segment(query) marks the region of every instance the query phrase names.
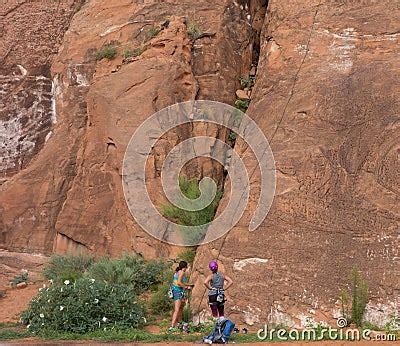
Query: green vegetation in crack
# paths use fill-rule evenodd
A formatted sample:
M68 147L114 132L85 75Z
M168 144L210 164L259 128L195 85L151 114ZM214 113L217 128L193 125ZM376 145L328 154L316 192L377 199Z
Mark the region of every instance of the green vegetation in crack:
M217 191L216 195L211 203L203 209L198 211L190 211L182 209L170 203L161 205L160 208L164 217L177 224L187 226L193 226L195 229L189 233L187 230L182 229L182 236L184 240L190 243L197 243L203 239L207 230L207 224L211 222L214 218L217 208L222 197L222 190L220 187ZM195 199L201 196L198 182L196 179L189 179L181 175L179 182L180 188L183 194L189 199Z
M152 26L145 34L144 42L147 42L154 38L160 33L161 29L160 27Z
M191 20L187 20L186 25L187 29L187 33L189 37L192 41L194 41L199 38L203 35L203 31L199 25L195 22Z
M115 58L116 57L118 53L116 44L112 43L108 43L110 44L107 44L98 50L96 54L96 60L99 61L105 59L111 60Z

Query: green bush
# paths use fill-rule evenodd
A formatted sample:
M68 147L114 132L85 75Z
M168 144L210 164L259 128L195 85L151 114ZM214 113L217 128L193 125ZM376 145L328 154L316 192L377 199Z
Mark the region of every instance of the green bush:
M165 263L155 261L147 262L142 258L138 256L132 256L125 254L122 258L114 259L107 257L102 258L90 266L86 275L91 278L105 282L109 284L117 284L131 286L136 293L139 294L149 289L153 285L159 283L162 279L162 274L167 266Z
M14 287L18 284L23 282L27 282L28 280L28 272L24 272L20 274L15 276L11 281L11 285Z
M192 264L193 263L195 258L196 252L195 248L187 248L180 253L177 258L180 261L185 261L190 264Z
M339 300L341 304L341 312L343 317L350 323L354 323L361 328L363 321L364 315L368 301L368 286L362 277L357 268L353 268L351 272L351 290L347 291L342 289L339 296ZM350 304L350 295L351 297L351 307Z
M222 191L217 191L216 195L213 201L207 206L204 209L196 211L190 211L182 209L171 204L162 205L161 210L164 216L180 225L193 226L199 226L204 225L212 221L213 219L220 200L222 196ZM197 199L200 195L200 191L197 180L190 180L185 177L180 177L180 187L183 194L189 199Z
M341 315L348 321L350 321L349 302L349 295L347 291L343 289L340 292L339 299L341 306Z
M132 288L124 285L111 285L105 282L87 278L81 278L74 282L65 281L65 283L54 284L47 288L41 290L36 298L32 300L27 310L23 313L21 317L24 324L28 325L30 331L37 333L45 330L73 332L76 333L85 333L90 331L117 328L133 328L141 326L144 322L144 309L142 305L138 300Z
M53 255L50 259L48 263L43 272L44 277L50 280L62 282L66 280L74 281L82 277L84 273L94 261L93 256L87 255Z
M352 288L352 306L351 321L358 326L362 326L362 321L368 301L368 286L361 276L360 272L354 267L351 274Z
M123 53L123 57L125 60L136 57L140 56L140 55L146 51L147 47L148 46L142 45L138 48L136 48L132 50L130 49L125 49Z
M154 292L151 296L149 300L149 306L151 311L153 315L155 315L159 317L171 311L173 307L173 301L168 297L167 293L170 287L170 283L165 283L163 284L159 284ZM171 278L170 280L172 280L172 276Z
M236 141L237 135L235 132L231 131L228 136L228 140L232 141Z
M237 99L235 102L235 107L244 113L246 112L249 106L250 102L251 101L247 99L245 100Z
M199 38L203 33L203 32L199 25L192 21L187 21L187 25L186 23L187 29L187 33L189 37L191 40L195 40Z
M161 29L159 27L155 27L153 26L146 32L145 37L145 42L146 42L152 39L158 35L160 33Z
M96 60L99 61L105 58L109 60L110 60L114 59L117 55L117 49L114 44L110 44L103 46L96 54Z
M253 86L255 82L255 77L253 76L249 76L251 77L241 77L240 79L240 83L242 88L249 88Z
M182 229L182 237L185 242L195 244L201 242L205 235L207 230L207 224L211 222L214 218L217 208L222 197L222 192L219 188L213 201L207 206L201 210L195 211L191 211L183 209L171 204L167 204L161 205L161 212L165 217L179 225L190 226L194 228L190 233L183 228ZM183 194L189 199L197 199L200 195L200 191L197 180L190 180L185 177L180 177L180 188Z
M192 319L192 313L189 304L185 304L184 309L183 307L182 317L182 321L187 323L191 321Z

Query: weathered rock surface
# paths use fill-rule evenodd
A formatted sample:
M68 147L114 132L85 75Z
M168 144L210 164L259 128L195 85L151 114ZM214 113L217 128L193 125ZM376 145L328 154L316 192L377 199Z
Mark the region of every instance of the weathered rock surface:
M391 1L337 2L270 0L261 40L261 51L256 80L248 113L260 125L270 142L275 156L277 171L277 189L273 207L261 227L252 234L247 231L248 215L223 239L199 249L195 265L199 273L193 305L198 312L206 308L206 297L200 281L206 273L208 260L218 257L223 269L236 281L228 294L228 314L234 319L257 325L267 322L288 325L305 325L307 315L313 322L328 321L340 313L335 307L340 288L348 286L351 267L359 267L369 285L371 301L366 317L383 326L391 314L396 312L396 300L399 296L400 241L400 96L399 79L400 75L399 44L400 37L399 4ZM242 142L235 149L243 153L251 172L257 166ZM253 191L248 211L253 211L258 191ZM252 177L253 187L258 185L257 171Z
M56 116L54 111L52 82L50 74L50 67L54 56L57 52L70 21L80 1L76 0L70 0L59 3L54 2L5 0L0 4L0 79L1 83L0 90L0 184L7 178L17 173L28 165L31 160L41 149L51 134L51 129L56 120Z
M274 205L263 225L251 235L247 229L249 217L257 202L258 176L254 159L244 143L237 141L236 150L242 154L252 175L252 194L246 215L227 237L199 249L195 264L197 280L192 307L198 312L208 308L201 282L210 258L218 258L222 268L234 278L235 284L228 293L227 313L236 321L256 325L266 322L290 325L304 325L308 317L317 322L339 316L335 305L339 289L347 285L350 270L354 265L361 269L370 285L371 301L367 315L374 323L381 324L394 309L399 292L400 167L399 126L399 5L392 1L365 1L362 5L352 1L270 1L268 15L264 18L266 1L145 1L89 0L74 17L76 1L65 1L49 6L48 2L28 2L8 1L0 5L1 70L0 109L0 246L13 250L35 252L90 251L115 255L130 249L149 257L173 255L174 250L158 242L139 229L128 212L122 191L121 170L124 151L133 132L151 114L171 104L192 99L211 99L233 104L239 77L248 73L252 63L260 57L255 84L248 113L261 127L271 143L278 171L277 190ZM148 175L153 185L152 198L157 202L162 198L157 188L160 167L169 149L188 136L205 134L224 139L228 133L212 126L182 127L161 140L150 159ZM223 182L222 168L200 159L187 168L189 175L209 175ZM185 16L211 34L191 42L186 30ZM96 54L105 44L113 44L117 50L116 59L96 61ZM136 56L123 60L124 50L132 51ZM262 31L260 45L255 38Z
M229 1L216 3L192 1L147 2L117 1L93 1L86 3L73 19L57 57L51 66L57 121L47 142L29 165L4 183L0 191L1 227L0 245L9 249L48 252L58 252L86 250L102 253L118 254L125 250L133 250L148 256L168 256L169 250L136 227L127 209L122 190L121 171L123 156L130 137L141 123L154 112L177 102L193 99L212 99L233 104L239 78L250 65L252 57L252 30L246 18L246 12ZM159 142L150 161L149 178L159 179L159 168L168 150L181 140L193 134L207 134L224 139L228 133L211 126L200 126L192 129L183 127ZM214 167L211 163L200 160L188 169L190 174L211 175L222 183L223 177L222 167ZM212 35L201 38L194 42L189 39L185 23L185 17ZM112 43L118 51L116 59L96 61L96 54L104 45ZM122 56L125 50L143 53L124 62ZM154 28L162 29L154 35ZM158 191L153 189L156 201ZM18 56L13 61L18 64Z

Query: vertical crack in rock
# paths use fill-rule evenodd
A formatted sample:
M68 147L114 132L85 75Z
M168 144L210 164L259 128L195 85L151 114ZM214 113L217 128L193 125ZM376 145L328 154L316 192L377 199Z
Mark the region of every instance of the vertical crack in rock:
M256 76L260 55L261 37L267 14L268 0L247 0L240 3L234 3L244 12L243 14L244 20L247 20L252 30L248 34L248 48L250 48L247 52L249 57L243 61L243 65L237 72L238 80L243 78L252 81L251 89L256 83ZM206 320L205 311L203 308L207 292L201 284L200 292L195 292L192 308L193 313L197 315L198 322ZM223 236L218 249L214 249L212 256L213 258L218 259L223 248L224 247L227 234ZM248 94L244 97L250 101L247 104L247 109L251 103L251 96L246 96L251 94L251 90L244 90ZM222 181L224 185L227 181L227 171L224 172ZM229 140L230 133L228 132L223 140ZM233 150L236 144L236 138L231 143ZM233 93L232 98L234 101L238 96L236 91L236 98ZM200 268L195 269L201 272Z

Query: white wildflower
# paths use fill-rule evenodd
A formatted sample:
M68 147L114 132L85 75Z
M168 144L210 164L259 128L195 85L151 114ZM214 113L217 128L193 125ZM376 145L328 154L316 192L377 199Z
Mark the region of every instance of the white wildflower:
M29 323L26 328L29 329L31 325Z
M65 280L64 283L65 285L69 285L70 283L70 281L69 280Z
M144 317L143 316L144 323L147 323L147 319Z
M95 279L93 279L89 280L93 283L95 282Z
M61 312L64 308L64 306L60 306L60 310Z
M44 288L39 288L38 290L40 293L43 289Z
M53 284L53 279L49 279L51 280L48 280L50 284Z
M94 300L95 305L96 304L100 301L96 298L95 300Z
M63 288L61 286L60 292L63 292Z
M44 314L42 313L38 316L40 316L40 318L44 318Z
M108 318L104 317L102 318L103 322L106 322L108 320L106 319Z
M51 300L49 298L47 302L50 303Z

